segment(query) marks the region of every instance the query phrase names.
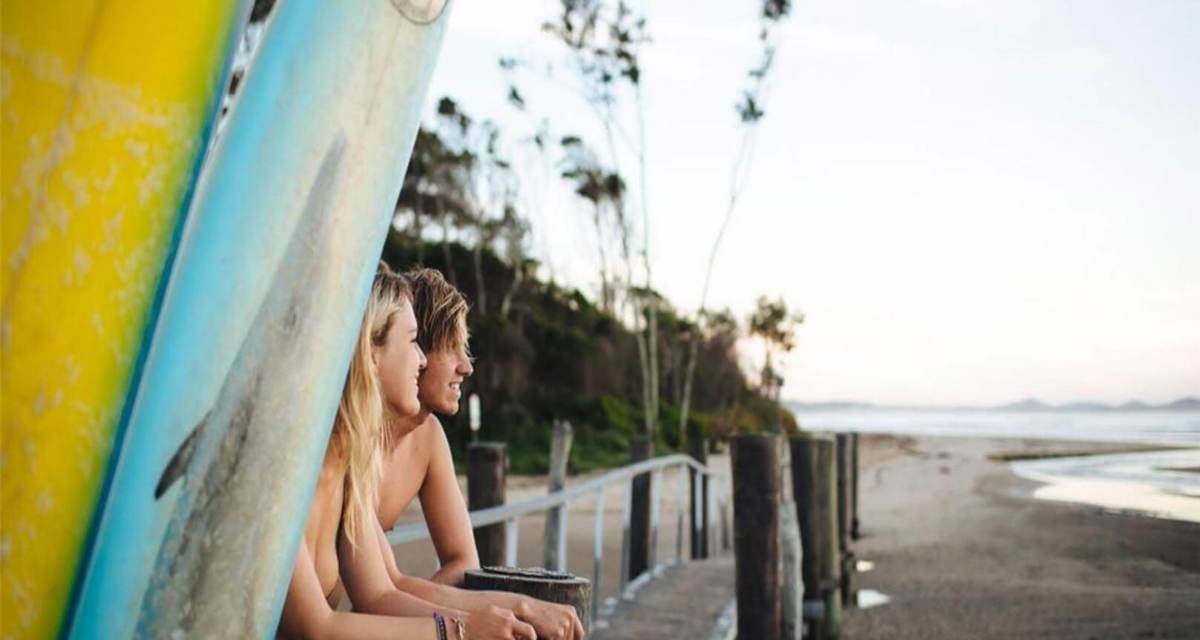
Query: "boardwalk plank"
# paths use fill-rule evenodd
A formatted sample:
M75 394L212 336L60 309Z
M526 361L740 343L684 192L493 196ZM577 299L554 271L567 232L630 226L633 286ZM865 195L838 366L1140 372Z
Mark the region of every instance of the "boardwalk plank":
M733 598L735 590L734 560L731 555L718 558L681 564L666 568L661 576L649 582L638 591L632 600L621 599L614 611L606 616L607 626L603 628L598 627L590 637L596 640L649 640L657 638L708 638L716 626L722 612Z

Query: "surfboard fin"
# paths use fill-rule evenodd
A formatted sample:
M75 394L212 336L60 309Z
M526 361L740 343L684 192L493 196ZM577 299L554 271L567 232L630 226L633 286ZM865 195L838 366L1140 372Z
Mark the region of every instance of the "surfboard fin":
M185 439L167 464L156 486L154 496L157 501L185 472L194 453L198 439L208 421L209 416L207 413L199 423Z

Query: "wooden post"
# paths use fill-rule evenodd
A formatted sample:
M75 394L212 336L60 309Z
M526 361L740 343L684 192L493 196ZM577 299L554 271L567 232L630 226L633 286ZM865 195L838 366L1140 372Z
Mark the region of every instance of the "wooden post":
M795 504L791 500L780 503L781 585L781 637L787 640L801 640L803 627L802 610L803 605L804 587L801 575L803 556L802 545Z
M852 460L851 471L851 532L850 536L852 540L860 540L859 502L859 453L860 437L858 433L853 433L851 437Z
M854 558L850 545L850 534L852 514L851 499L851 476L852 456L850 434L840 433L836 435L837 453L837 504L839 561L842 565L840 589L843 608L850 605L851 598L851 581Z
M779 530L780 480L778 460L779 438L773 434L742 434L735 437L732 448L735 564L737 604L737 632L739 638L776 640L780 637L781 625Z
M650 567L651 517L651 478L649 473L644 473L634 477L632 484L628 576L629 581L634 580ZM635 463L647 460L653 456L653 441L647 436L639 436L631 443L631 461Z
M506 444L495 442L478 442L468 444L468 499L469 509L474 510L505 504L506 461ZM482 566L495 566L504 564L506 545L505 525L500 523L475 529L474 534L480 561Z
M567 509L565 505L547 510L544 531L544 543L543 566L547 569L561 572L567 569L566 539L567 529L566 525ZM573 429L568 421L556 421L554 425L551 448L548 490L551 494L565 487L569 457L573 438Z
M591 624L592 586L588 580L571 574L540 569L516 569L491 567L480 569L467 569L464 578L465 589L474 590L503 591L519 593L544 601L570 605L575 607L580 620L588 631Z
M691 523L691 559L706 559L709 554L709 477L692 469L689 469L690 475L689 487ZM690 456L703 465L707 465L707 452L702 431L698 424L692 423L688 425L688 443Z
M723 488L722 502L719 508L721 544L723 552L727 552L731 549L732 541L732 537L730 531L729 501L731 498L730 490L727 484Z
M815 614L806 614L810 632L805 636L821 639L839 637L841 621L841 601L839 592L841 564L838 537L836 486L836 443L832 436L821 434L803 433L790 440L793 469L792 479L802 544L802 572L804 584L805 611L820 611Z

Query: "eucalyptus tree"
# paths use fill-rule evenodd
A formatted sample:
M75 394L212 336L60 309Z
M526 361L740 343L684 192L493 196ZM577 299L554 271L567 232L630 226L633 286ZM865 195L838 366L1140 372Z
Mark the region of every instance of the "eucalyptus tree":
M448 271L447 275L452 281L456 280L449 254L450 231L466 225L474 217L468 182L468 178L473 160L469 155L450 147L437 128L422 127L418 131L402 188L395 206L396 228L416 242L419 262L423 262L424 241L427 222L439 226L442 232L441 243Z
M760 27L757 38L760 51L757 63L748 71L745 86L735 107L741 132L740 142L731 166L729 192L721 225L710 249L697 312L698 319L705 315L708 294L714 268L720 247L742 194L746 187L759 125L765 114L764 106L770 75L774 65L777 49L775 39L778 27L791 11L791 0L763 0L759 17ZM690 413L693 384L700 341L699 335L692 335L689 340L690 346L685 375L683 397L680 407L680 421L686 426Z
M489 312L488 289L484 280L483 257L486 249L499 248L496 253L510 259L510 266L518 270L524 262L524 244L529 228L517 206L519 182L504 152L498 127L490 120L477 121L460 108L453 99L444 96L437 105L434 129L423 137L420 133L406 180L406 195L402 193L401 202L415 212L425 211L422 200L431 196L435 217L441 224L446 263L450 264L448 245L452 228L461 239L471 241L476 289L474 309L482 315ZM502 241L504 247L493 247L497 241ZM512 302L507 293L502 301L506 300ZM421 225L418 220L415 225L419 231Z
M600 281L600 308L609 314L614 312L615 287L613 282L614 274L610 258L606 249L611 231L611 221L618 219L626 191L625 183L620 174L605 167L586 143L579 136L569 135L561 138L562 158L560 163L561 177L570 183L576 195L589 203L596 239Z
M777 356L781 356L793 350L795 346L795 331L805 320L803 313L790 313L783 298L772 300L762 296L757 299L756 307L747 322L749 334L760 339L765 353L760 385L764 396L778 404L784 379L774 365Z
M600 244L611 237L620 249L621 268L607 272L621 297L624 317L632 323L638 351L642 388L643 426L646 435L653 437L657 431L659 408L658 335L656 306L643 304L646 298L635 293L633 289L654 290L649 248L649 213L647 191L645 125L640 52L649 41L645 18L623 0L561 0L559 17L544 24L543 28L567 49L571 69L582 82L582 92L602 131L608 153L608 168L600 183L619 188L608 190L621 196L610 200L611 219L606 221L614 232L597 236ZM622 161L627 152L632 152L637 166L641 216L640 250L633 246L638 238L629 210ZM623 98L631 101L635 116L636 136L630 135L623 116ZM584 175L563 176L577 183ZM642 281L636 285L639 261ZM594 220L598 210L593 206Z

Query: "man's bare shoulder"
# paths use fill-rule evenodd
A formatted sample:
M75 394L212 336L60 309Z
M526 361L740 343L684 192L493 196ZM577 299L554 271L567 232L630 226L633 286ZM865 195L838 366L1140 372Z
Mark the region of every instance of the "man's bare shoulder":
M409 465L414 464L427 471L435 460L448 454L449 450L448 440L442 425L438 417L431 413L411 434L413 440Z
M422 443L422 449L428 451L441 440L445 438L443 427L438 417L431 413L422 423L413 434L418 436Z

